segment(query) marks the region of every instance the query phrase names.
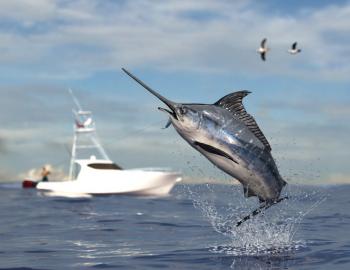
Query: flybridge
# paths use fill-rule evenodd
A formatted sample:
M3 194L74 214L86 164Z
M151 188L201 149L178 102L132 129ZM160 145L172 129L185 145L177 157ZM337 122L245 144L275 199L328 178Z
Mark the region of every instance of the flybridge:
M72 145L71 156L69 174L69 178L71 181L76 173L75 163L77 159L87 159L93 156L99 159L110 160L106 152L102 146L98 138L96 131L96 126L91 111L83 110L78 100L74 95L71 89L68 90L75 104L76 108L72 109L75 123L74 128L73 143Z

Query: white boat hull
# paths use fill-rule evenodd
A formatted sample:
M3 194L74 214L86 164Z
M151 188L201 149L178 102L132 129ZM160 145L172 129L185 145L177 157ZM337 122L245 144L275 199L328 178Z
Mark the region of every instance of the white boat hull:
M168 194L176 183L177 182L181 181L181 174L174 172L155 171L135 170L112 170L94 174L95 169L87 172L81 172L76 180L57 182L39 182L36 188L40 190L49 191L59 194L88 194L92 195L123 194L135 195L154 196L160 196Z

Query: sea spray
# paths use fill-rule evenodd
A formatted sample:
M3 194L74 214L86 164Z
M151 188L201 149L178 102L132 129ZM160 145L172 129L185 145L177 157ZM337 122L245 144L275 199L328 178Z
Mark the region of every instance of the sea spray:
M222 185L204 184L204 185L187 186L188 194L193 203L194 207L200 210L202 214L209 222L215 231L224 236L228 240L223 243L218 243L210 247L210 251L216 253L224 253L238 256L249 255L279 254L283 252L287 252L294 251L306 246L306 241L296 239L296 233L304 217L310 212L326 200L327 195L317 188L311 192L305 192L302 186L289 186L285 191L285 195L289 195L289 199L278 205L274 206L260 214L238 227L235 226L237 221L255 208L257 203L254 198L245 199L241 194L241 187L234 185ZM222 193L229 192L233 202L221 201Z

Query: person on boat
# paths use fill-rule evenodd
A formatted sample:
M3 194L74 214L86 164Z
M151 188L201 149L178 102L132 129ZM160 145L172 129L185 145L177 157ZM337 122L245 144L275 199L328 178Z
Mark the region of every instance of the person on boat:
M42 169L41 173L42 179L41 181L46 182L50 181L48 180L48 176L50 173L50 171L44 166Z

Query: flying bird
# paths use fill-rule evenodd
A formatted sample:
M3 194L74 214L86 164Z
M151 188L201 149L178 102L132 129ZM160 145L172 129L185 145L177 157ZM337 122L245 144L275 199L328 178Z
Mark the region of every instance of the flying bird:
M301 52L301 49L298 49L297 46L297 42L294 42L291 47L288 51L289 53L293 55L297 54Z
M271 49L269 48L268 48L266 44L267 40L265 37L261 42L259 49L258 48L257 52L260 53L261 58L264 62L266 60L266 56L267 52Z
M245 197L256 196L260 202L260 207L247 216L240 220L236 225L237 226L264 210L286 198L280 198L282 188L287 184L280 175L277 167L271 153L271 147L268 141L254 119L245 109L242 101L250 92L245 90L232 93L223 97L213 104L177 103L167 99L147 85L124 68L122 70L152 94L162 101L168 108L157 108L169 116L170 121L166 127L173 125L180 136L218 168L235 178L242 184Z

